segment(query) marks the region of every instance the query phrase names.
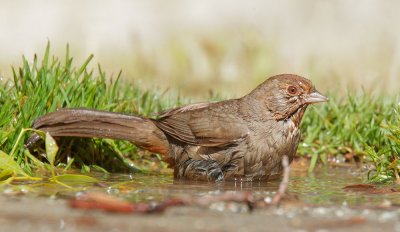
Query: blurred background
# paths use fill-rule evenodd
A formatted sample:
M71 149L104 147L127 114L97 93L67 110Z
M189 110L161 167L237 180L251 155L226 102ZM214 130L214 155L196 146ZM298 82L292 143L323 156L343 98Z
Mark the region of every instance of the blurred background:
M310 78L322 92L345 94L347 90L397 94L400 88L400 1L358 0L350 1L344 0L330 1L326 0L236 1L194 0L190 1L178 0L113 0L108 1L88 0L84 1L66 0L61 1L43 0L30 1L14 0L0 0L0 77L11 78L11 66L19 67L22 54L31 60L35 53L43 54L47 41L51 42L52 50L57 56L64 57L66 44L69 43L76 66L91 54L96 55L91 67L96 68L99 62L108 75L116 76L121 69L125 79L134 81L145 88L169 89L196 98L204 98L215 92L227 97L236 97L245 94L269 76L282 73L295 73Z

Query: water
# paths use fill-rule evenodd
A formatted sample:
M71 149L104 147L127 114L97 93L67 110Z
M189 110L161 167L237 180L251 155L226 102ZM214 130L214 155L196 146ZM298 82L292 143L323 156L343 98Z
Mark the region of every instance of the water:
M251 191L255 195L261 197L273 197L279 186L281 180L275 180L267 182L263 181L245 182L229 182L217 183L197 181L175 180L170 176L163 176L135 175L131 176L113 175L108 178L106 183L110 184L108 192L124 198L134 202L138 202L161 201L169 198L192 197L196 197L214 194L218 194L226 191L239 192ZM336 206L340 205L357 206L367 205L368 206L385 204L389 201L394 204L400 203L397 194L370 194L363 191L352 191L346 190L343 188L350 185L366 183L365 179L366 173L359 169L355 168L324 168L310 174L303 170L292 170L289 184L287 192L290 200L300 202L304 205L317 206ZM378 185L377 188L387 188L391 186ZM123 181L122 183L113 185L114 181L118 182Z
M237 192L251 191L255 196L265 198L272 198L279 186L281 180L265 181L241 182L224 182L220 183L196 181L176 180L170 175L114 174L92 173L91 175L99 180L97 183L77 183L73 184L71 189L49 181L35 182L15 183L1 186L4 195L20 195L43 196L57 198L73 198L86 192L100 192L118 197L134 203L145 202L160 202L172 198L188 198L199 197L207 195L217 195L226 191ZM316 170L313 174L309 174L302 168L293 167L291 171L290 179L287 191L288 200L304 206L379 206L383 204L400 204L397 194L371 194L364 191L349 191L344 189L345 186L365 183L365 179L366 173L356 168L342 168L327 167ZM392 186L385 186L381 185L376 188L387 188Z
M259 208L251 213L247 203L210 201L206 204L198 204L187 207L172 207L162 213L152 215L144 214L122 214L100 213L101 209L91 211L70 207L66 199L74 199L86 193L98 193L102 196L109 195L134 203L158 203L170 198L191 199L209 199L229 191L233 193L252 191L254 199L271 200L280 184L279 180L269 181L208 183L204 182L174 180L171 175L109 174L91 173L98 181L94 183L74 182L68 183L74 188L68 188L59 184L47 181L4 184L0 186L2 207L0 211L0 216L3 220L2 227L11 228L18 231L27 231L26 227L33 231L40 231L45 227L52 228L47 231L55 231L59 228L66 228L70 231L94 229L90 231L109 231L115 228L121 228L114 231L127 231L127 226L135 231L139 228L154 231L164 230L173 231L191 231L194 225L199 232L212 228L219 228L214 231L260 231L268 228L272 231L329 231L334 230L347 231L400 231L400 215L398 194L374 194L363 191L348 191L343 188L349 185L365 183L365 171L352 167L339 168L329 167L317 169L313 174L307 174L307 164L299 169L299 165L292 165L290 179L286 195L278 207ZM376 188L396 188L396 185L376 185ZM19 200L9 200L15 197Z

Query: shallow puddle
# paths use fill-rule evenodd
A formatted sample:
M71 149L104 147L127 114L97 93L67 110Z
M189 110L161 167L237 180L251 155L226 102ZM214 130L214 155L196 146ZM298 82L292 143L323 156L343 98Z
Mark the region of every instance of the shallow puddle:
M288 192L291 193L296 194L300 200L306 204L327 206L338 206L342 205L355 206L371 206L385 204L389 201L392 203L400 203L399 198L397 193L383 194L378 192L374 194L359 189L354 191L345 189L346 186L356 185L364 183L367 183L367 173L357 168L349 168L339 167L335 168L329 167L318 170L314 173L310 174L299 171L292 172L290 180ZM370 185L376 187L376 189L397 188L397 186L379 184L377 185Z
M361 230L375 228L400 231L399 214L399 199L397 191L390 194L372 194L361 187L371 187L375 189L398 188L394 185L367 185L357 186L365 181L366 173L357 168L345 167L328 167L317 169L313 174L308 174L305 170L306 165L300 168L294 164L291 171L289 184L286 195L278 207L266 207L249 214L251 210L245 201L211 201L206 204L193 204L188 207L171 207L171 210L153 217L142 216L132 217L121 211L127 202L136 203L151 203L146 205L157 205L152 203L164 202L169 199L204 199L208 197L217 198L225 193L251 192L255 199L267 202L273 198L280 184L279 180L269 181L208 183L204 182L174 180L171 175L113 174L92 173L91 176L99 180L94 183L69 183L74 188L68 188L64 186L46 181L31 183L16 183L0 186L3 195L16 196L18 201L10 201L8 197L1 198L4 210L0 210L0 217L7 218L11 227L22 222L31 227L39 226L56 227L61 223L63 227L74 228L88 227L87 223L94 228L113 228L122 225L135 228L139 225L148 228L169 228L174 231L183 226L191 228L193 221L200 225L201 231L209 225L226 232L227 226L231 226L230 232L246 224L245 231L260 231L260 226L274 228L273 231L284 231L293 230L312 231L337 229L341 230L351 228ZM110 199L124 199L113 203L119 207L118 214L102 214L102 220L97 220L98 212L105 208L98 205L90 213L81 207L76 208L64 203L72 202L57 199L78 199L82 196L90 195L102 198L103 203L109 204ZM44 204L49 207L45 221L40 215ZM343 189L350 184L357 187L352 189ZM31 210L26 209L27 204L31 205ZM53 222L49 223L48 218L52 218ZM224 212L216 215L215 211ZM132 205L145 205L143 204L127 204ZM156 223L152 220L156 217ZM202 210L207 208L212 210ZM109 198L113 196L118 198Z
M173 198L190 198L208 195L217 195L222 192L229 191L237 192L244 191L251 191L256 197L268 199L273 197L280 184L279 180L268 181L238 182L228 182L216 183L210 182L174 180L171 175L113 174L92 173L91 175L99 180L97 183L74 183L70 189L55 183L50 183L46 181L37 183L23 183L1 186L4 195L20 195L49 196L59 198L74 198L86 192L100 192L115 196L134 203L145 202L159 202ZM369 194L364 191L353 191L345 190L344 187L349 185L360 184L364 182L366 174L355 168L341 168L328 167L319 169L310 175L302 168L296 168L296 165L291 171L290 179L286 197L288 201L297 204L313 206L379 206L388 202L391 204L400 204L400 200L397 193L385 194ZM377 188L384 187L379 185Z
M198 181L191 181L173 180L172 176L114 175L105 180L110 186L107 191L135 202L150 201L160 201L169 198L195 196L201 196L209 194L217 194L224 191L250 191L259 196L272 197L279 186L280 180L267 181L237 182L210 183ZM366 173L354 168L324 168L310 174L303 170L292 170L289 184L287 192L291 199L300 201L308 205L317 205L328 206L347 205L351 206L364 205L380 205L388 200L392 203L400 203L400 200L397 193L389 194L369 194L364 191L347 191L343 188L350 185L365 183ZM376 188L388 187L381 185ZM125 182L117 184L120 180Z

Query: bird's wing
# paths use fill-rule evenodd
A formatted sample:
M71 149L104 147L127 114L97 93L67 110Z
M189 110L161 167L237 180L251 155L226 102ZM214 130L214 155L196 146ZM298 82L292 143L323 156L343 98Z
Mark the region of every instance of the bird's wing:
M202 103L176 108L166 112L161 115L161 118L155 121L157 126L168 135L179 141L189 144L211 147L220 146L225 146L236 143L244 139L248 134L248 128L244 121L233 112L232 108L229 108L229 102L225 102L225 104L215 103ZM227 108L227 112L223 110Z

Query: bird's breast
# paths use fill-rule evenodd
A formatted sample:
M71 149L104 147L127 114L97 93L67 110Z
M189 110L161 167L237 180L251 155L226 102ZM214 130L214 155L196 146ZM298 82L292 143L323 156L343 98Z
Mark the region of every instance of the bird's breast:
M295 155L300 138L300 130L293 121L289 119L290 120L279 121L272 127L267 127L271 124L259 125L257 130L251 134L248 141L249 151L245 157L245 172L249 175L255 174L256 175L262 175L263 172L266 175L273 175L279 173L282 168L281 162L284 155L288 156L290 161L292 161Z
M283 120L282 124L282 130L283 136L285 136L289 142L294 139L295 139L300 136L300 131L299 127L298 127L296 122L295 122L291 119L290 119Z

